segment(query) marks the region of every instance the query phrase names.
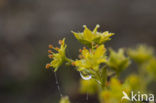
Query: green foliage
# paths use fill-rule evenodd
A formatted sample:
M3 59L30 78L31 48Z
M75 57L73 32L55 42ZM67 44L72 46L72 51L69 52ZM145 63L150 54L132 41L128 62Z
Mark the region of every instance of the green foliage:
M91 95L93 94L97 94L99 99L100 103L121 103L122 93L122 91L124 91L129 94L131 90L137 90L146 92L149 81L152 81L156 79L156 58L154 57L154 53L153 49L148 47L144 45L140 45L138 46L134 49L130 49L128 48L126 52L128 56L126 56L124 49L119 49L117 52L112 49L108 51L104 43L109 40L112 35L114 35L113 33L109 33L108 31L102 33L97 31L99 27L99 25L97 25L93 31L89 30L86 25L85 27L84 25L84 31L81 33L72 32L78 41L80 41L85 46L87 46L82 49L78 50L80 51L79 58L75 60L73 60L67 57L65 51L67 46L65 43L65 39L59 41L59 43L61 47L59 48L55 48L51 45L49 45L49 49L53 49L57 52L55 53L50 50L48 51L49 55L49 58L53 60L48 64L46 66L47 70L50 67L54 68L54 71L58 71L56 70L63 64L67 64L67 66L73 66L74 69L79 72L82 78L80 81L80 89L79 89L81 93L84 93L89 92L87 93ZM138 73L131 74L125 78L125 80L121 82L119 78L121 72L125 70L129 66L131 62L130 58L135 61L138 65ZM70 103L68 97L62 97L60 103ZM130 103L127 101L123 100L122 102L125 103Z

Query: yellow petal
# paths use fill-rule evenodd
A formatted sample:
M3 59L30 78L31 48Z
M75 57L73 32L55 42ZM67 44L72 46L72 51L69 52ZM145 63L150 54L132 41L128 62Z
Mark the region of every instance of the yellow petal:
M95 52L95 57L99 58L99 57L103 56L106 51L106 48L105 50L104 45L102 45L98 47Z
M98 24L97 24L93 31L93 33L96 33L98 28L101 26Z
M84 32L84 39L89 40L87 41L92 41L94 39L94 35L91 30L88 29L86 25L84 25L84 29L85 27Z

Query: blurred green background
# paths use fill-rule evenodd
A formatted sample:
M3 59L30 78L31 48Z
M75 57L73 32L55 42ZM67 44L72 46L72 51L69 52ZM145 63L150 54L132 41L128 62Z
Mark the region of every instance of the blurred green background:
M58 45L58 40L66 36L66 42L68 46L67 51L68 57L77 58L78 48L82 47L74 37L70 31L72 30L77 31L82 31L83 29L82 25L86 24L89 28L93 29L97 23L101 25L99 31L103 31L107 30L116 34L111 41L107 43L107 47L111 47L117 49L121 47L132 47L139 43L144 43L154 47L156 47L156 29L156 6L155 8L156 1L154 0L109 0L0 0L0 68L0 99L1 103L58 103L59 98L59 93L57 89L53 72L45 69L45 64L49 62L47 55L48 46L50 43L54 45ZM57 75L62 93L64 95L68 95L73 103L86 103L86 95L80 95L78 91L79 85L79 74L71 68L66 68L62 66L57 73ZM88 103L96 103L96 96L90 96ZM155 85L151 85L154 87L150 87L155 89ZM135 67L131 69L135 71ZM127 70L128 72L132 70Z

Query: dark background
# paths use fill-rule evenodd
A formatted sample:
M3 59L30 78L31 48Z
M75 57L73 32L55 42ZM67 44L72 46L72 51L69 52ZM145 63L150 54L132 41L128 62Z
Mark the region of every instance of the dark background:
M107 47L111 47L117 49L121 47L132 47L139 43L144 43L154 47L156 46L156 0L0 0L0 103L58 103L59 98L59 93L57 89L53 72L44 68L46 63L50 61L47 56L48 44L52 43L58 45L58 40L66 36L66 43L68 44L67 53L68 57L77 58L76 53L78 53L78 47L82 47L70 32L71 30L78 31L82 31L83 29L82 25L86 24L89 28L93 29L97 23L101 25L99 31L103 31L107 30L112 32L116 34L111 41L107 43ZM80 75L71 68L61 67L57 73L58 79L60 84L61 92L65 95L69 95L73 103L85 103L85 95L80 95L78 92L79 79ZM93 103L96 100L94 96L89 96L89 103Z

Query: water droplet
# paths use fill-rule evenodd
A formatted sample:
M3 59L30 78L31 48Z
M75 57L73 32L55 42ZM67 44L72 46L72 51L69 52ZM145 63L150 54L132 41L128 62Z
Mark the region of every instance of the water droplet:
M80 72L80 75L82 79L87 80L91 79L93 77L90 75L84 75L84 74Z

